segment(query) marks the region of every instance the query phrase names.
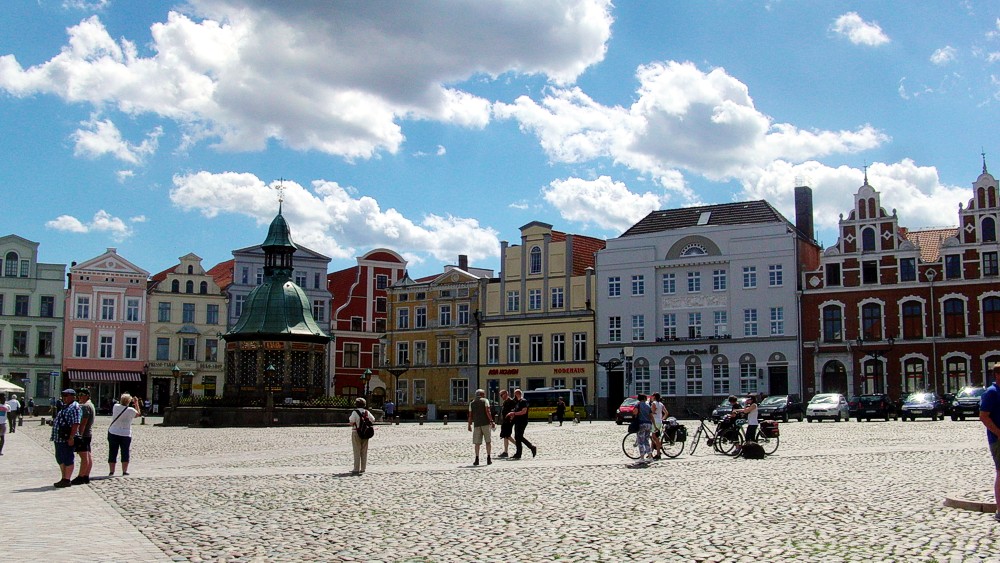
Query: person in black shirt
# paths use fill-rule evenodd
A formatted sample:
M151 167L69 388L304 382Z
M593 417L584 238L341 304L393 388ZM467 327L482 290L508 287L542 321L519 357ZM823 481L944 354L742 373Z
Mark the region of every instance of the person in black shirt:
M500 438L502 438L504 451L497 458L507 458L509 446L513 441L512 434L514 423L513 418L508 416L514 409L517 403L511 398L506 390L500 390L500 398L502 403L501 414L501 423Z
M532 457L536 457L537 449L531 442L524 438L524 432L528 423L528 401L523 398L521 389L515 389L514 394L514 399L516 402L516 407L507 416L513 420L514 426L514 439L516 446L516 450L515 455L510 459L520 459L522 454L522 446L526 445L532 453Z

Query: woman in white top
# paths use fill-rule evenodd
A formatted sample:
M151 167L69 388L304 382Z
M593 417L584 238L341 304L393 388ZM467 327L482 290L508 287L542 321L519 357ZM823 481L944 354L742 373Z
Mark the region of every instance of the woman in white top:
M355 402L355 407L350 416L349 420L352 430L351 430L354 467L351 474L358 476L365 472L367 461L368 439L362 439L359 435L357 429L361 420L361 416L365 416L371 423L375 423L375 418L371 412L366 409L366 402L364 398L357 398Z
M129 393L123 393L120 398L120 403L113 406L111 423L108 430L109 454L108 462L110 470L109 474L114 476L119 448L121 452L123 475L128 475L128 470L130 458L130 448L132 437L131 426L133 419L141 413L139 402L137 398L133 398Z
M747 414L747 423L745 429L745 442L747 443L756 441L756 435L759 423L758 420L758 408L756 397L752 394L748 396L748 401L746 405L743 409L737 411Z

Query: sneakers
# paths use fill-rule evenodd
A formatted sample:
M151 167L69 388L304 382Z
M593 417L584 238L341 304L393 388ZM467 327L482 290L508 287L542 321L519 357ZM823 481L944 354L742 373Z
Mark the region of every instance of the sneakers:
M57 488L64 488L69 487L73 484L72 483L69 479L63 479L53 484L55 485L52 485Z
M488 455L487 458L487 465L491 465L492 463L491 456Z
M476 457L473 463L474 466L478 466L480 463L480 461L478 457Z
M507 452L503 452L498 455L498 459L503 459L508 457L508 453Z
M71 484L74 485L80 485L89 483L89 477L87 476L79 476L71 480Z

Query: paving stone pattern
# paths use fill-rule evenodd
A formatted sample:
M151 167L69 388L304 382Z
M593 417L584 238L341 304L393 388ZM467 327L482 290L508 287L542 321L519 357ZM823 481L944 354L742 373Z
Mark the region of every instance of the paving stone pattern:
M58 477L46 428L30 418L8 442L0 462L0 491L6 505L18 507L20 526L5 526L0 544L10 560L119 561L714 561L1000 561L1000 524L986 514L945 507L942 500L950 494L987 495L992 487L993 469L979 421L783 423L779 453L759 461L722 457L702 443L696 453L630 470L620 448L625 427L606 422L558 425L531 423L527 436L540 448L537 456L472 466L471 436L463 423L378 426L370 448L368 472L352 477L349 429L342 427L255 429L173 428L135 424L130 476L106 478L106 441L95 438L95 468L91 485L58 490L50 486ZM66 526L53 524L54 515L68 506L79 508L80 521ZM100 416L94 436L104 437L109 418ZM81 551L64 537L91 547Z

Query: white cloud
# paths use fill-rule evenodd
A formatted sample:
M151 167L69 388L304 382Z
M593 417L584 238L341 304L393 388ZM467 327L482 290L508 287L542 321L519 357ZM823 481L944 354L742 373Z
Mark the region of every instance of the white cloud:
M92 219L86 223L70 215L61 215L54 219L46 222L46 227L56 230L77 233L108 232L115 241L121 241L131 236L133 232L132 228L121 219L110 214L102 209L95 213Z
M86 11L98 11L102 10L110 5L111 0L64 0L62 5L64 9Z
M663 198L651 192L640 194L632 193L624 183L614 181L606 175L593 180L574 178L553 181L542 192L543 198L560 212L564 219L585 224L593 224L603 229L622 231L628 228L653 211L661 208Z
M875 46L879 46L890 42L890 39L876 22L865 22L857 12L849 12L838 17L831 26L831 30L835 33L847 38L850 42L856 45Z
M126 170L120 170L115 173L117 177L119 182L122 183L134 177L136 173L132 170Z
M945 46L945 47L938 49L931 55L930 60L934 65L942 66L954 61L957 55L957 50L950 46Z
M155 114L180 124L185 145L212 138L222 150L262 150L272 138L296 150L315 150L352 159L369 157L380 151L397 152L404 139L399 123L403 119L433 120L480 128L490 120L490 102L453 86L476 76L495 78L507 73L543 75L558 85L570 83L584 70L603 59L612 23L610 0L552 0L529 2L462 0L409 3L272 2L268 0L191 0L152 27L148 58L140 55L134 41L113 39L96 15L68 29L69 43L49 61L24 69L13 55L0 56L0 88L17 97L49 92L69 102L115 107L129 114Z
M140 164L148 157L155 153L158 147L158 140L162 133L162 128L156 127L147 134L147 138L137 145L123 139L121 133L112 121L106 119L101 121L95 114L89 121L79 123L85 128L76 130L71 136L75 143L74 155L95 159L105 155L110 155L121 161L131 164Z
M349 258L357 255L359 248L364 250L385 246L423 257L430 256L439 261L454 260L461 253L473 260L495 257L499 251L499 239L495 230L481 226L476 219L429 214L418 220L407 218L393 208L383 210L375 199L367 196L355 197L354 190L326 180L313 180L310 190L286 179L284 193L283 214L292 226L292 236L295 241L334 258ZM259 224L268 224L276 213L276 197L267 185L253 174L229 172L216 174L204 172L175 176L169 199L181 209L198 211L210 219L222 213L251 216Z

